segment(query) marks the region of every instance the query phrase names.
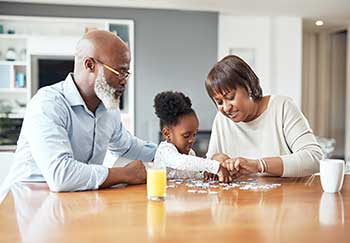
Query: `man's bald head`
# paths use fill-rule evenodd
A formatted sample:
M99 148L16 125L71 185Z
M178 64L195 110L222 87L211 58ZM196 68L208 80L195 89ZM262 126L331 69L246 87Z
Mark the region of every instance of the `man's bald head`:
M94 111L101 100L108 109L112 103L114 108L119 106L118 99L125 89L127 82L127 76L130 66L130 52L128 46L118 37L111 32L98 30L90 32L84 35L78 43L76 47L76 52L74 70L74 80L78 88L81 95L91 111Z
M76 52L77 56L91 56L96 58L101 59L108 55L115 54L114 52L121 53L130 50L127 46L119 37L112 33L107 31L97 30L86 33L78 43L76 47Z
M76 49L76 63L80 60L85 57L92 57L110 66L114 67L125 61L130 62L130 52L128 47L119 37L112 33L107 31L101 30L97 30L86 33L82 38L77 44Z

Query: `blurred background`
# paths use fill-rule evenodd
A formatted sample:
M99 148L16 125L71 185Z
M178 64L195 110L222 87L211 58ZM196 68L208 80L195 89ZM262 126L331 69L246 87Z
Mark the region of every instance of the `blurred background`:
M292 97L301 108L322 145L328 157L350 159L350 0L244 0L101 0L9 1L0 0L0 150L14 150L28 100L36 93L39 88L62 80L73 68L73 57L75 44L84 33L96 29L106 29L120 36L130 46L132 53L131 78L121 103L122 116L126 127L140 138L158 143L160 138L158 121L153 111L153 98L158 92L166 90L179 90L190 96L200 120L200 130L196 149L200 156L205 154L212 124L216 111L204 88L204 81L210 68L216 61L229 54L239 55L249 63L258 75L265 94L278 94Z

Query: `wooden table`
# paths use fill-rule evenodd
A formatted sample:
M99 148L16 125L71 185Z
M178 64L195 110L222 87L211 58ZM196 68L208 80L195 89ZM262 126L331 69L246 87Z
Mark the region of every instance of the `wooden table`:
M346 176L341 193L333 194L322 193L318 175L308 178L289 179L277 178L259 178L259 183L283 183L280 187L265 191L246 191L236 188L226 191L221 189L217 195L188 193L185 184L167 190L167 199L163 202L151 202L146 199L146 186L142 185L96 191L67 193L53 193L49 191L46 184L19 184L14 186L6 198L0 206L0 242L103 242L158 242L162 241L171 242L270 242L350 242L350 177Z

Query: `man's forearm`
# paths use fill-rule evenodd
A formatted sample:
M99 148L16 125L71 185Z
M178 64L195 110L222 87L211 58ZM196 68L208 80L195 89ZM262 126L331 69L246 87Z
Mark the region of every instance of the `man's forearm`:
M117 168L109 168L108 171L108 175L105 181L101 184L99 188L107 188L117 184L123 183L127 183L128 181L126 174L126 170L125 167L119 167Z
M109 169L107 178L106 179L101 185L99 188L104 188L112 186L116 184L124 183L131 184L141 184L146 183L146 172L145 168L143 164L140 160L136 160L131 162L124 167L120 167L112 168Z

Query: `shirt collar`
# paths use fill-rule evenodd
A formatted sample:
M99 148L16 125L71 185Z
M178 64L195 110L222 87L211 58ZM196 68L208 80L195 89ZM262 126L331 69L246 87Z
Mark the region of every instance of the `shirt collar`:
M87 112L91 113L87 107L75 83L73 73L69 73L66 78L63 85L63 93L65 97L71 106L83 106ZM96 110L97 111L98 110L105 111L106 109L103 103L101 101Z
M73 73L69 73L64 82L63 88L63 92L65 97L71 106L80 106L78 105L86 106L86 105L74 81Z

